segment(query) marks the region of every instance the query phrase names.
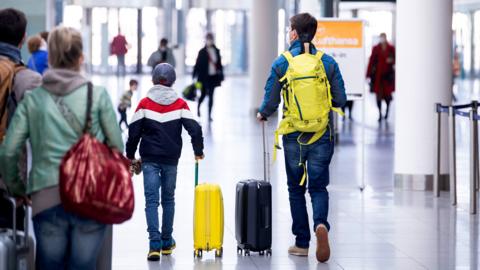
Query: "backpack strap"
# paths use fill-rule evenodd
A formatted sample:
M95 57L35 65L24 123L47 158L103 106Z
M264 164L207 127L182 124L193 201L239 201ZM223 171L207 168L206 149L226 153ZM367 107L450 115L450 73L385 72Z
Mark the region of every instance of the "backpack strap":
M319 50L318 49L315 55L315 57L316 57L320 60L321 60L324 54L325 53Z
M293 56L290 51L286 51L282 53L282 57L283 55L289 64L290 65L293 60ZM280 78L279 82L284 82L287 78L287 76L288 72L286 72L284 76L281 78Z

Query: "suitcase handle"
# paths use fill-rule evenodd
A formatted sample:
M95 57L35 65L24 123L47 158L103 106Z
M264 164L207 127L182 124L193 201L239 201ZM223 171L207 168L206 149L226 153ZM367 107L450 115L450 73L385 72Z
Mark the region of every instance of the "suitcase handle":
M12 213L12 239L15 243L16 245L17 241L17 219L16 210L17 206L16 201L13 197L8 196L7 194L3 194L3 197L10 202L11 205L13 210ZM25 214L24 223L24 235L23 244L20 248L28 248L29 228L28 224L29 224L28 214L28 210L27 206L23 206Z
M199 162L197 159L195 162L195 187L198 185L198 181L199 171L198 173L199 167Z
M262 130L263 146L263 150L264 170L264 181L270 182L270 175L269 156L269 152L267 147L268 143L268 139L266 133L266 126L265 128L266 119L265 121L261 121L262 125Z

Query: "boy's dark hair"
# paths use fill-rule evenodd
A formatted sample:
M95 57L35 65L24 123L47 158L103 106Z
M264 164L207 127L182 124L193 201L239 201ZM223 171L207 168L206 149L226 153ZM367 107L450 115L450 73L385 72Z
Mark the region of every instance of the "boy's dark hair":
M163 37L160 41L160 45L165 45L165 47L168 43L168 39L164 38Z
M10 8L5 9L0 9L0 42L4 42L14 46L18 46L22 41L25 35L27 23L26 15L21 11Z
M299 38L299 39L302 43L311 42L315 35L317 30L317 20L313 16L308 13L302 13L300 14L294 15L294 16L290 18L291 29L296 31Z
M131 79L129 82L129 86L138 85L138 81L134 79Z

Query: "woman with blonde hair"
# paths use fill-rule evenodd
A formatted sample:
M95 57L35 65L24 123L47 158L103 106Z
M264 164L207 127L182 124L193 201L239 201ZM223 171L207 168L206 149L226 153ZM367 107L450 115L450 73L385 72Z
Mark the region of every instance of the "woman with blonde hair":
M62 205L59 192L59 167L61 160L66 153L79 139L81 135L73 126L78 125L83 127L86 121L87 96L89 81L81 75L81 68L84 60L81 34L72 28L58 27L50 33L48 44L50 68L44 74L42 86L26 96L18 106L3 144L0 148L0 170L10 191L18 198L23 198L27 195L31 196L33 224L37 242L36 269L94 269L99 250L105 234L106 225L97 222L66 211ZM123 144L120 130L116 122L116 115L107 92L103 87L93 87L91 114L92 122L90 131L101 141L105 141L111 147L123 152ZM18 179L17 164L21 147L29 138L32 148L32 167L27 187Z
M40 35L34 35L28 39L27 43L29 52L32 54L27 64L28 68L41 74L48 68L48 59L47 44Z

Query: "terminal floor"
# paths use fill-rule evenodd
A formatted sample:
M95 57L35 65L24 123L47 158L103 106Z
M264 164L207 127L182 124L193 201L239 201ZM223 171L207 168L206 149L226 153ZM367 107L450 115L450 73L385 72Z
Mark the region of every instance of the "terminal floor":
M263 179L261 132L260 125L254 120L250 105L249 85L247 77L234 77L228 79L216 92L213 122L209 124L203 117L201 121L205 136L205 160L200 163L200 181L221 184L224 198L225 214L224 257L216 260L213 253L204 254L203 260L194 260L193 255L193 213L194 167L193 154L188 137L184 136L184 148L178 170L174 235L178 245L172 256L162 257L161 262L147 262L148 240L145 220L142 175L133 177L137 204L131 221L114 227L113 269L217 269L221 270L280 269L409 269L479 269L479 227L478 216L471 216L468 212L468 163L468 138L463 139L459 147L459 206L455 208L450 205L447 193L443 193L439 199L433 197L431 192L414 192L393 189L394 113L387 123L378 123L374 98L369 95L366 100L365 121L362 121L362 102L356 102L353 121L339 120L340 135L331 166L330 211L332 258L325 264L317 263L314 256L315 244L312 240L309 258L289 256L286 249L295 242L291 232L291 221L282 151L276 163L271 164L271 178L273 189L273 257L265 257L254 254L247 258L236 253L234 210L235 186L239 180L251 178ZM115 104L125 87L130 77L123 79L94 75L94 82L107 86ZM460 82L457 95L467 99L471 96L478 96L478 82ZM148 76L140 78L140 90L134 96L134 107L140 98L145 96L150 84ZM277 119L268 122L269 139L271 143ZM180 91L190 80L182 77L175 87ZM460 123L460 131L468 135L467 124ZM190 103L191 109L196 114L196 104ZM363 192L359 189L363 180L366 186ZM206 102L201 111L206 114Z

